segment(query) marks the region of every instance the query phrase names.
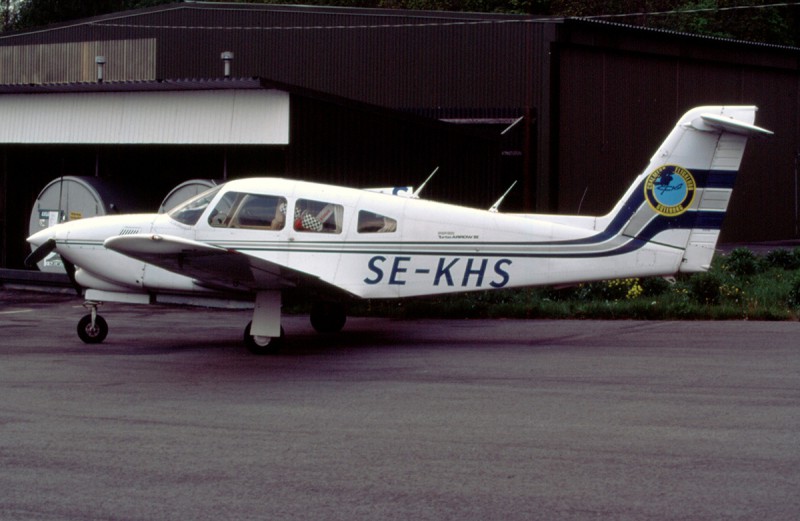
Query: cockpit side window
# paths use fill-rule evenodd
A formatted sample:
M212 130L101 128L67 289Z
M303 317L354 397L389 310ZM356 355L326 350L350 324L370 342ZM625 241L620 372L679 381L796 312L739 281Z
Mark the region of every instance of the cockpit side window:
M343 228L343 221L344 209L342 205L326 202L300 199L295 203L294 220L294 230L304 232L329 233L341 233Z
M229 227L235 209L245 194L237 192L226 192L221 198L209 216L209 224L213 227Z
M220 200L209 217L209 224L213 227L249 228L253 229L280 230L284 227L287 201L284 197L268 195L239 193L240 192L228 192Z
M357 229L358 233L389 233L397 231L397 222L395 219L375 213L362 210L358 215L358 222Z
M221 187L213 187L178 206L168 213L171 218L183 224L192 226L196 224L202 214L206 209Z

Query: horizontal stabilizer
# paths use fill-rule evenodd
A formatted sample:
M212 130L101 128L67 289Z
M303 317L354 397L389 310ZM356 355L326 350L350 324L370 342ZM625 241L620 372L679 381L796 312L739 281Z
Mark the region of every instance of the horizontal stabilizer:
M729 117L712 114L702 114L700 117L704 124L715 129L724 131L749 137L764 136L773 135L773 132L763 128ZM701 125L693 125L700 130L707 130Z

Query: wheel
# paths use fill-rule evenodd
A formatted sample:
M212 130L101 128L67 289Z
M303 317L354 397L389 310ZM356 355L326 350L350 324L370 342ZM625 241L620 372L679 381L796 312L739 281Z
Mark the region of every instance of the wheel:
M77 330L78 335L82 341L88 344L95 344L103 342L107 335L109 329L107 323L103 317L99 315L96 315L94 328L92 325L92 318L91 314L87 314L78 321Z
M341 331L346 322L346 314L344 309L341 304L329 303L318 303L313 308L310 315L310 320L313 328L320 333L335 333Z
M244 331L244 342L249 351L258 355L272 354L279 350L283 343L284 331L282 327L280 329L280 336L276 337L254 336L250 334L252 321L247 324L247 325Z

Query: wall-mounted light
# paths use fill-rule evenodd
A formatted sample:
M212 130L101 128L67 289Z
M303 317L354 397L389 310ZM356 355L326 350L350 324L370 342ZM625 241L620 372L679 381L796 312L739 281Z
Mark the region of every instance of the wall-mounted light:
M106 59L105 56L95 56L95 62L97 66L97 82L102 84L104 77L104 67L106 63Z
M234 58L234 53L229 51L221 52L221 58L224 63L224 77L229 78L231 74L231 63Z

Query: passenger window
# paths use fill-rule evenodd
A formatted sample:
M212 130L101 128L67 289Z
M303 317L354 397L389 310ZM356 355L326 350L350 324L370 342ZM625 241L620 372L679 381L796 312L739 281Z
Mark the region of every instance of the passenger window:
M229 192L222 198L213 211L209 220L209 224L214 227L251 228L258 229L281 230L285 226L286 199L283 197L266 195L248 194Z
M342 224L344 211L342 205L331 203L318 201L299 199L295 205L294 218L294 230L306 232L327 233L341 233L343 227Z
M358 225L357 229L358 233L389 233L397 231L397 222L395 219L378 214L361 210L359 213L358 218Z

